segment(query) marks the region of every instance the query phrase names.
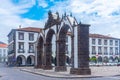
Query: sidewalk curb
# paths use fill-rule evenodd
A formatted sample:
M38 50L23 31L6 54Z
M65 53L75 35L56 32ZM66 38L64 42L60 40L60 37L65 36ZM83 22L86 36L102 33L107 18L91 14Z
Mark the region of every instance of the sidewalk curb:
M82 78L94 78L105 77L107 76L88 76L88 77L83 75L82 77L75 77L65 76L67 77L60 76L62 77L58 76L55 76L47 75L40 73L35 72L27 70L20 69L20 71L28 72L33 74L40 75L47 77L56 78L62 78L69 79Z

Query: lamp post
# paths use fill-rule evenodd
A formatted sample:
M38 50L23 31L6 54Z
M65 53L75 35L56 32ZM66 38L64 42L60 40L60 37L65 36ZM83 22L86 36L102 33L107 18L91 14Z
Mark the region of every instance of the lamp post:
M96 54L96 60L98 64L98 54Z

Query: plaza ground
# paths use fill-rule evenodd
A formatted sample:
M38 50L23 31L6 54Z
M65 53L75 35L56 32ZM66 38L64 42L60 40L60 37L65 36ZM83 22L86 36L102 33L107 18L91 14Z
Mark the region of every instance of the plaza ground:
M53 68L53 70L46 70L40 69L36 69L32 67L20 67L18 68L22 71L24 71L36 74L40 75L49 76L47 77L61 78L88 78L99 77L103 77L116 76L120 76L120 66L101 66L99 67L90 67L91 69L91 73L93 74L89 75L74 75L69 73L70 71L70 67L66 68L69 69L65 72L55 72Z
M106 74L106 78L104 75L104 77L100 77L88 78L56 78L58 77L54 78L56 77L51 77L40 75L33 74L28 72L21 71L21 69L34 70L32 67L8 67L2 64L0 64L0 76L3 76L1 77L0 78L0 80L119 80L120 78L120 76L119 75L113 76L107 76ZM105 74L106 73L108 73L106 71L109 70L114 71L116 70L112 70L116 68L117 69L119 69L119 67L114 67L112 68L111 66L109 69L105 70ZM53 75L57 75L51 71L47 70L46 72ZM98 70L97 71L98 74L102 72L103 70L102 71ZM60 72L59 74L63 75L61 74L64 74ZM96 69L96 68L93 68L93 70ZM40 69L36 70L39 71L40 71ZM111 73L114 73L112 72L108 71ZM100 67L97 68L101 69ZM66 75L68 74L66 73L65 73ZM43 73L42 71L41 73Z

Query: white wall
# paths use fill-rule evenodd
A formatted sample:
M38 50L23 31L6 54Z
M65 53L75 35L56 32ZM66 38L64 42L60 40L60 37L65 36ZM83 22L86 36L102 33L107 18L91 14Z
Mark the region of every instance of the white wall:
M1 61L1 62L7 62L7 57L8 51L7 50L9 49L5 48L0 48L0 53L1 57L0 55ZM5 53L4 51L5 49ZM6 61L4 61L4 60L5 60Z
M104 56L102 57L107 56L109 58L111 56L115 57L115 56L119 57L119 54L117 55L115 55L115 47L117 47L118 47L118 53L119 53L119 44L118 42L118 46L115 46L115 40L118 40L116 39L110 39L96 38L92 38L95 39L96 41L95 45L92 44L92 39L90 36L89 41L89 47L90 57L98 55L99 56ZM92 46L94 46L96 47L96 52L97 54L93 55L95 54L92 54ZM98 49L99 46L103 47L102 48L102 55L98 54ZM104 47L107 47L108 54L106 55L104 55ZM110 55L110 47L113 47L113 55ZM98 39L101 39L102 40L102 44L101 45L98 45ZM107 45L104 45L104 40L107 40ZM113 45L110 45L110 40L113 40ZM119 42L119 40L117 41Z
M31 55L35 56L35 53L33 53L28 53L29 47L29 43L35 43L36 39L37 41L38 33L32 32L18 31L16 31L16 43L15 41L16 45L16 59L17 57L17 56L22 55L24 55L27 60L27 58L30 54ZM24 42L24 48L25 52L23 53L18 53L18 42ZM19 40L18 35L19 32L23 32L24 34L24 40ZM33 41L29 41L29 33L34 33L34 40ZM36 48L35 50L35 44L34 46L34 52L35 52Z

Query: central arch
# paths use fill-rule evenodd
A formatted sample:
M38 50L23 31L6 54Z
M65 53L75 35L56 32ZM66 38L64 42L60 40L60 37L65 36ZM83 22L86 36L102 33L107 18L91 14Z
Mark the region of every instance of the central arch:
M69 25L65 24L61 27L61 28L59 32L59 35L57 43L58 51L56 58L57 56L57 65L55 69L57 71L66 71L67 70L66 66L66 62L68 61L66 61L67 59L66 53L67 55L66 50L66 37L69 30L70 30L72 36L72 30L71 30ZM72 40L71 42L73 42ZM71 50L73 50L72 48ZM73 49L73 46L72 47Z

